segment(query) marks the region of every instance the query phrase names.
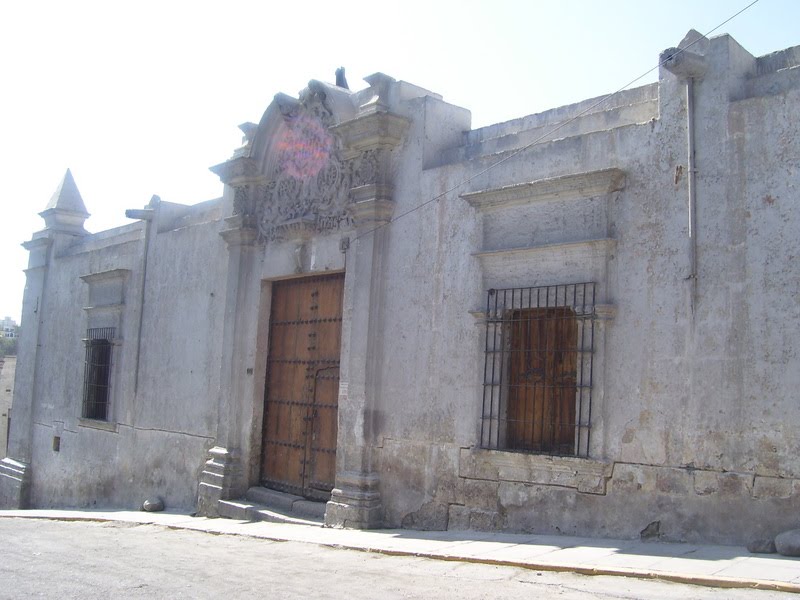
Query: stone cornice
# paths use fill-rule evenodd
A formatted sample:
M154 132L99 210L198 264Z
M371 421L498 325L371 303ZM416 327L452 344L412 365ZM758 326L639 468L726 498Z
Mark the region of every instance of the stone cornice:
M625 174L621 169L612 168L602 170L543 179L536 181L465 193L460 196L478 210L490 210L496 208L520 205L549 200L567 200L589 198L605 195L625 188L626 178Z
M389 223L394 210L394 203L389 200L372 199L351 204L348 208L348 212L352 218L357 228L361 228L369 226L377 227Z
M54 242L53 237L54 233L46 230L35 233L32 239L21 244L29 253L28 267L25 271L26 275L31 274L40 269L46 269L49 263L50 250Z
M223 163L208 168L218 176L223 183L230 185L242 185L254 182L258 182L264 179L256 162L253 158L242 156L237 156Z
M26 250L31 251L38 249L47 249L53 242L53 238L42 234L47 232L38 232L30 241L26 241L21 244Z
M380 200L392 200L393 192L393 186L382 184L367 184L352 188L350 194L351 201L355 203L373 199Z
M45 230L54 232L80 236L85 236L90 235L83 226L89 214L85 212L82 213L57 207L51 207L38 214L45 220Z
M356 187L351 190L351 202L346 209L353 220L356 227L379 226L390 222L394 211L395 204L392 198L393 190L391 186L374 184L370 184Z
M409 127L409 120L393 113L381 111L365 114L330 128L336 135L340 136L347 158L354 156L361 152L374 149L392 148L401 144Z
M234 246L251 245L255 243L258 235L258 230L241 215L234 215L223 220L226 228L219 233L227 244L229 248Z

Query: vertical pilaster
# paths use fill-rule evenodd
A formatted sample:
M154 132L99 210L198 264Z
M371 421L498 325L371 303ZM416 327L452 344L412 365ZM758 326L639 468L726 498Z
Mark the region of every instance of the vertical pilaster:
M19 338L13 402L13 415L9 435L7 457L0 461L0 508L28 508L30 503L30 470L32 458L32 445L35 379L38 351L39 331L41 323L40 313L43 302L50 251L53 239L44 235L23 244L30 254L23 300L22 322L25 333Z
M352 157L360 153L371 153L377 159L370 181L365 181L351 190L351 203L348 210L355 224L356 233L348 250L344 294L336 481L326 512L326 525L334 527L376 528L382 525L383 511L380 493L380 476L374 450L376 444L375 416L380 390L379 376L382 357L381 342L384 270L384 260L389 232L386 226L394 210L392 179L392 151L400 145L408 124L405 119L384 111L370 111L362 116L336 127L346 152Z
M595 308L595 315L593 327L594 360L592 376L592 405L594 412L585 416L585 420L590 426L590 437L587 445L589 457L604 456L609 443L606 439L607 431L605 426L607 406L605 399L606 391L606 371L607 367L606 350L609 329L613 324L617 312L615 304L597 304Z
M22 334L19 340L13 399L13 417L9 434L7 457L0 461L0 508L27 508L31 505L30 473L33 456L33 423L36 399L38 365L42 360L40 332L47 295L47 275L55 253L79 238L88 234L83 225L89 215L71 173L68 169L43 212L39 213L45 222L45 229L34 234L31 240L22 245L30 252L23 299L22 322Z
M255 337L252 331L252 320L258 305L259 283L255 270L257 230L251 217L240 209L236 214L225 219L225 228L220 234L227 244L228 258L222 344L224 349L221 370L215 445L208 452L207 459L199 479L197 513L206 516L218 516L217 501L242 496L248 485L248 470L243 463L250 454L251 439L246 400L253 398L253 361L255 350ZM226 190L235 194L236 202L246 202L260 178L252 160L244 157L237 157L213 169L230 188Z
M378 337L380 329L382 300L383 260L388 230L379 226L388 222L392 207L387 198L374 197L359 200L352 212L357 228L357 235L349 250L345 284L343 318L341 380L339 400L339 433L337 445L337 465L336 484L326 511L326 525L333 526L363 528L376 528L382 524L382 507L379 490L380 478L374 458L374 411L379 388L377 379L380 366L381 351Z
M198 496L198 512L206 516L217 516L216 506L217 500L238 497L247 490L247 470L242 463L242 457L249 454L246 447L250 443L245 411L245 399L250 399L253 394L252 359L254 352L251 327L252 311L257 305L257 293L253 296L254 269L256 230L243 222L242 216L238 215L225 220L227 227L221 234L227 243L229 256L228 261L222 345L226 350L221 368L220 389L218 401L217 433L214 447L209 450L208 458L200 478Z

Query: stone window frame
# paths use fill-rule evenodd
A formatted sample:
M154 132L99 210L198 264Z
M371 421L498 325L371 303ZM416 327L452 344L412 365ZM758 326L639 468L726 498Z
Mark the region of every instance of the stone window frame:
M80 277L88 286L88 305L83 308L85 314L86 332L84 347L91 341L91 330L114 330L110 340L110 355L108 371L108 389L105 419L88 417L84 406L87 371L85 359L84 362L84 383L78 422L80 426L117 432L118 404L121 356L123 344L123 319L128 279L131 272L127 269L114 269Z
M476 400L476 443L467 452L469 456L480 457L492 464L498 480L509 480L507 461L512 461L516 465L512 479L534 483L549 476L534 474L541 472L547 474L559 464L567 472L593 472L605 469L604 415L606 341L608 326L615 318L616 310L609 293L609 270L615 255L616 244L610 224L610 213L615 199L626 187L627 174L619 168L610 167L593 171L572 173L462 193L460 197L474 209L479 217L483 240L480 249L471 254L478 260L483 281L483 290L508 288L520 285L558 285L570 281L595 281L598 286L594 307L595 346L594 355L592 434L587 453L591 458L524 453L481 448L481 393ZM528 235L526 219L518 218L510 226L516 234L512 239L492 237L503 217L522 208L530 218L535 218L533 207L541 207L542 211L553 203L576 207L593 218L591 228L577 223L572 229L556 228L541 237ZM469 311L480 328L481 345L484 341L487 313L484 308ZM587 202L596 206L593 211Z
M597 284L593 282L577 282L555 285L487 290L486 311L481 313L485 333L484 344L484 373L480 420L481 424L479 443L480 449L538 455L588 459L591 445L591 415L593 384L593 363L595 347L596 293ZM511 442L509 407L512 396L511 376L515 315L527 310L569 309L576 327L574 381L572 386L575 397L574 414L570 420L571 426L575 428L573 439L567 446L549 447L545 439L544 418L546 403L553 411L554 397L547 403L545 392L541 390L541 419L537 420L535 391L529 416L527 396L525 402L524 422L532 426L531 438L536 437L535 427L541 427L540 448L520 446ZM548 349L545 345L546 361L553 359L565 349ZM528 347L525 353L540 351ZM541 290L548 296L542 301ZM547 375L542 386L547 387Z
M83 341L86 349L84 367L84 380L81 419L108 422L110 414L112 386L112 376L114 364L114 343L116 330L113 326L102 328L89 328Z

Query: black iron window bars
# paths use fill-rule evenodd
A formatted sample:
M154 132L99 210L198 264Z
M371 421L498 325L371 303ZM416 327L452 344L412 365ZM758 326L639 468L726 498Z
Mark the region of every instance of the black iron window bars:
M115 328L89 328L84 343L86 348L82 415L85 418L106 421L108 417L112 349L115 332Z
M481 424L481 448L566 456L588 457L591 430L592 390L596 283L589 283L489 290L487 295L484 379Z

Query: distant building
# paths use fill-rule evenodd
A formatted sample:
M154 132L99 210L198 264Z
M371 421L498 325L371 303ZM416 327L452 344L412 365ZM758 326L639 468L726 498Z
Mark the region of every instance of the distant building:
M232 501L261 486L317 502L329 526L478 529L740 543L796 527L800 506L800 118L800 46L755 58L727 34L709 40L692 31L678 48L664 51L658 83L473 130L470 113L417 86L375 73L358 92L313 80L297 99L278 93L258 124L244 124L245 144L213 169L225 185L222 198L187 207L154 198L146 208L127 212L136 222L94 235L84 231L87 209L69 172L42 214L46 226L24 245L30 251L8 457L0 462L0 506L136 506L151 495L205 515L231 514Z
M0 459L5 457L7 453L8 434L11 415L11 409L13 393L16 359L14 356L0 356Z
M0 321L0 337L9 338L16 338L18 334L18 325L11 317L6 317Z

